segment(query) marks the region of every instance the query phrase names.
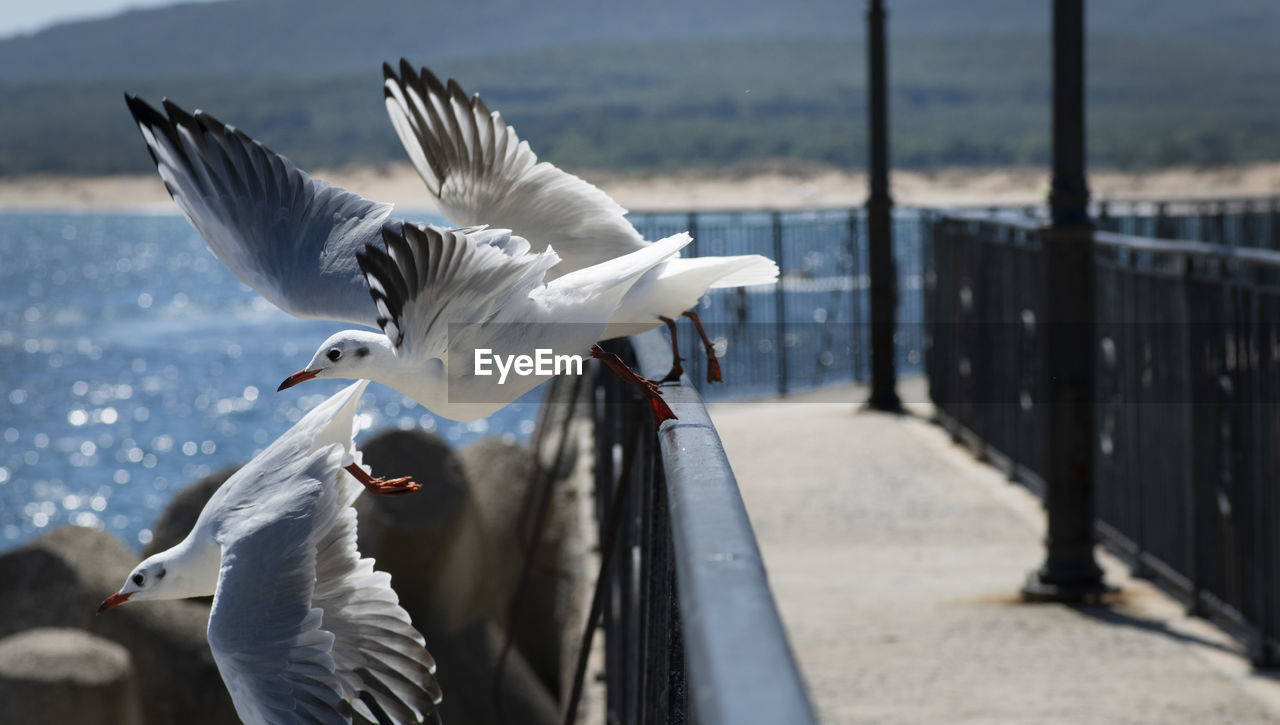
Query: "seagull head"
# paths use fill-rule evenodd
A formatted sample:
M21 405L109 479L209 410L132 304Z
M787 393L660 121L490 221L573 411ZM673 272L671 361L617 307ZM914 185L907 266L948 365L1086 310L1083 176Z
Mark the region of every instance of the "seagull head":
M128 576L123 587L116 593L108 597L98 608L97 613L101 614L132 599L158 599L177 598L182 595L172 596L166 593L173 585L173 581L169 579L169 571L165 562L155 561L156 557L151 557L139 564Z
M212 595L216 588L221 554L216 546L198 547L191 536L174 547L146 558L131 571L120 590L105 599L96 612L101 614L128 601L176 599Z
M385 361L389 358L395 358L395 353L386 335L368 331L348 330L335 334L322 343L306 367L288 377L279 385L278 392L305 381L320 378L374 379L378 377L377 371L385 367Z

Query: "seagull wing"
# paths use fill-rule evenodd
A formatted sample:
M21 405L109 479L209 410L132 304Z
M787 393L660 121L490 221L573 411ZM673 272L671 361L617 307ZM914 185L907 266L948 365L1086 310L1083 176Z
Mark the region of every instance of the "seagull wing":
M442 695L434 676L435 663L425 647L423 637L412 627L409 615L399 605L389 574L374 570L374 560L360 557L357 547L356 512L352 505L364 488L346 473L340 476L340 497L336 520L317 545L316 586L312 604L323 610L323 627L335 636L332 654L339 678L360 698L352 705L371 721L384 721L360 709L372 701L388 721L399 723L438 721L437 705Z
M387 227L383 231L384 247L369 245L358 257L377 307L379 325L400 353L421 360L433 358L446 359L450 324L489 322L513 304L529 301L529 294L542 285L546 272L560 260L554 252L528 253L528 244L518 237L486 237L481 241L459 230L440 230L432 227L405 224L397 231Z
M125 97L168 191L220 261L240 280L288 313L298 317L328 319L374 326L374 310L368 299L368 289L355 260L355 252L377 239L392 205L376 203L307 175L286 159L239 131L198 110L194 115L165 100L166 116L135 96Z
M240 480L252 484L222 499L224 517L214 538L222 548L222 565L208 627L208 639L214 657L241 719L248 723L350 723L352 710L333 658L335 635L323 628L324 611L312 603L316 583L317 543L335 522L337 493L335 483L342 447L333 444L308 455L300 440L295 449L270 458L259 456ZM252 500L251 491L266 494L261 500Z
M417 73L406 60L401 60L399 76L390 65L384 64L384 94L388 114L411 160L445 215L459 225L486 223L515 230L531 242L535 252L553 246L563 262L548 274L548 279L644 248L647 243L625 218L626 210L595 186L546 162L539 163L535 154L496 111L491 113L477 94L469 100L454 79L443 85L426 67Z

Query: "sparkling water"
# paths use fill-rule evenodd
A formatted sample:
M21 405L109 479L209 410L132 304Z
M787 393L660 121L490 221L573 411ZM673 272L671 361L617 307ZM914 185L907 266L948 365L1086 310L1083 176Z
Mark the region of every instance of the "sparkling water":
M152 522L177 490L221 467L249 460L319 401L349 383L341 380L314 381L277 394L278 382L305 365L320 342L347 324L292 319L237 281L209 251L190 224L179 215L0 213L0 549L15 546L54 526L68 523L105 529L138 547L150 540ZM398 392L374 383L364 395L358 420L361 430L424 427L458 446L488 434L523 441L533 430L538 392L484 420L462 424L437 417Z

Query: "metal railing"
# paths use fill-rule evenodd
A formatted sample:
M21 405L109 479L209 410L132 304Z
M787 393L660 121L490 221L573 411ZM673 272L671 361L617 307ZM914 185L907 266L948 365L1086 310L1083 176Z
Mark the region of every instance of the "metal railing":
M1043 496L1042 469L1045 454L1040 434L1045 426L1042 334L1043 307L1038 226L1028 221L942 216L931 222L925 241L925 266L926 370L933 402L954 433L1013 476Z
M1255 665L1280 663L1276 606L1280 604L1280 500L1273 486L1280 473L1280 311L1280 252L1214 244L1168 241L1098 232L1094 236L1095 363L1094 486L1097 532L1108 547L1129 561L1136 574L1155 579L1186 603L1190 611L1213 619L1247 642ZM1044 451L1039 432L1045 417L1040 372L1047 354L1037 323L1041 307L1040 230L1029 224L944 216L932 223L926 290L929 343L927 368L934 402L948 427L1005 466L1010 475L1039 490Z
M723 357L721 362L726 384L700 387L708 398L785 392L831 382L868 379L869 316L866 223L862 209L841 208L799 211L711 211L679 213L633 212L630 220L648 240L688 230L695 239L686 253L695 256L762 254L775 260L781 272L781 285L711 290L698 310ZM896 345L896 359L904 372L919 372L923 359L919 214L911 209L895 215L896 261L899 274L899 318L903 323ZM705 377L704 359L697 355L686 355L685 367L695 385ZM680 345L684 352L703 349L690 325L680 325Z
M665 399L680 418L655 434L648 406L638 401L633 389L606 372L595 381L594 409L597 503L603 555L610 557L601 594L603 620L608 723L815 723L816 719L769 588L762 559L731 468L698 393L687 384L664 387ZM660 332L654 331L619 342L613 349L647 375L660 375L670 363L670 345Z
M1234 246L1280 249L1280 197L1265 198L1239 198L1142 201L1100 201L1094 205L1094 216L1098 229L1115 233L1153 238L1190 240Z

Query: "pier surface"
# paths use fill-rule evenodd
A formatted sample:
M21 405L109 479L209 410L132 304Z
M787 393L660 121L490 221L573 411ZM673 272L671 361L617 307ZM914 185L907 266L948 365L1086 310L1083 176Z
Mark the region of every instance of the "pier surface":
M1124 591L1111 605L1024 604L1017 596L1025 575L1042 562L1044 522L1037 499L994 468L979 462L933 423L922 380L907 380L899 388L911 414L902 416L856 411L867 391L847 385L757 402L713 404L711 412L740 485L792 645L823 723L1272 723L1280 721L1280 678L1251 670L1240 644L1207 622L1184 615L1182 606L1146 581L1131 579L1122 563L1101 554L1108 581Z

